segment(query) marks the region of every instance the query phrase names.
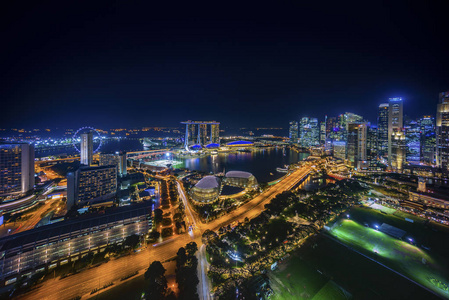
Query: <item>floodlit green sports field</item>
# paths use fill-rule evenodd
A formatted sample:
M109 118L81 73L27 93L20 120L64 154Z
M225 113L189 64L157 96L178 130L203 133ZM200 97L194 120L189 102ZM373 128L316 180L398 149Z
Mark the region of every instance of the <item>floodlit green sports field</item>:
M273 273L270 277L271 277L270 283L275 292L271 299L277 300L298 299L309 299L315 295L326 283L329 280L324 276L318 273L317 270L308 265L303 260L296 258L289 261L288 265L281 265L278 270Z
M424 250L417 247L406 242L392 237L374 229L366 227L352 220L343 219L338 222L330 229L329 233L345 244L406 276L411 279L430 289L444 297L449 298L449 293L448 289L449 283L449 278L447 270L443 270L435 259Z

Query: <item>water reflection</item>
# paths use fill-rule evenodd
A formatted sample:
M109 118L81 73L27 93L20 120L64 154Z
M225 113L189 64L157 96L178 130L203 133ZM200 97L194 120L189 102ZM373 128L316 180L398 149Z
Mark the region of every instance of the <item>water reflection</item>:
M238 170L250 172L261 182L268 182L279 178L285 175L285 173L278 173L275 168L295 163L307 157L308 153L298 153L294 151L272 148L264 149L256 150L249 152L242 152L222 153L194 158L175 158L184 163L176 166L179 168L184 168L210 173L219 173L225 171Z

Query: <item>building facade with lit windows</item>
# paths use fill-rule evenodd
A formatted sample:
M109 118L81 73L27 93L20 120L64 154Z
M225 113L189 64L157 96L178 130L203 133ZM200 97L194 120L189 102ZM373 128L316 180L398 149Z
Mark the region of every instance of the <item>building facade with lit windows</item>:
M389 98L389 106L388 129L388 163L391 168L392 165L392 144L393 132L401 131L403 127L403 102L402 98L399 97L395 98Z
M351 166L360 170L364 170L368 169L369 165L367 158L367 123L347 123L347 151L346 153L348 162Z
M121 243L130 235L137 235L142 236L146 235L152 226L151 203L142 203L124 207L116 208L104 214L68 220L18 233L0 239L0 281L7 285L15 283L19 274L31 276L36 273L75 261L91 253L103 252L108 245Z
M107 166L91 167L83 166L74 172L67 173L67 205L69 210L74 204L86 204L106 200L115 196L117 189L117 167L112 165Z
M388 125L389 109L389 105L388 103L384 103L379 105L378 112L377 124L378 132L378 152L379 156L384 156L388 154Z
M436 139L435 128L435 118L431 116L424 116L419 120L420 132L420 162L427 164L435 164Z
M299 129L300 139L300 144L304 147L311 147L318 146L319 144L319 132L320 132L319 128L318 119L316 118L303 117L300 121Z
M126 152L120 152L118 153L101 153L99 156L99 165L102 166L114 165L117 166L117 170L119 175L124 177L127 173L127 159Z
M290 121L289 124L289 136L290 142L295 143L297 143L298 137L298 122L294 121Z
M439 102L437 106L436 125L436 162L437 166L445 170L449 170L449 91L439 93Z
M24 194L33 189L35 181L34 162L35 155L34 150L34 146L26 143L7 143L3 144L0 144L0 196L3 196Z
M407 149L406 142L406 138L403 130L394 130L391 137L391 149L390 162L391 162L390 166L392 170L398 172L402 172L406 161L406 155Z
M80 136L81 141L80 150L80 163L83 165L89 166L92 164L93 158L93 132L89 132L87 133L82 133Z

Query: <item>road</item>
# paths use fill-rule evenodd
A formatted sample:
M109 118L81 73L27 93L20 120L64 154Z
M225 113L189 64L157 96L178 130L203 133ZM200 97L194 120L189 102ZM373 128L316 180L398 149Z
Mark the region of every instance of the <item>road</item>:
M190 208L183 189L179 186L181 198L184 203L189 221L195 227L193 235L185 234L176 236L159 244L151 246L140 252L118 259L112 260L95 268L89 269L60 280L58 278L45 281L41 286L24 295L22 295L17 299L70 299L81 295L85 300L89 297L92 290L112 282L116 285L120 284L120 279L125 276L137 271L141 274L146 270L151 262L155 260L163 261L175 256L179 248L184 246L191 241L195 241L201 250L201 234L204 230L209 229L216 230L237 220L242 220L247 217L251 218L263 211L265 205L278 194L282 192L290 189L307 176L310 171L311 167L307 165L297 170L269 189L234 211L221 218L206 224L202 224L198 222ZM205 278L204 267L199 275L202 279L202 284L204 284Z
M13 234L17 234L17 233L32 229L37 225L42 218L41 215L51 208L51 204L55 201L47 200L44 205L40 207L35 211L31 213L31 217L22 223L13 233Z
M209 264L206 257L206 249L205 245L201 245L198 252L197 251L198 265L198 270L197 272L199 281L198 286L198 291L199 299L207 300L211 300L212 299L211 294L212 287L209 279L207 275L207 273L209 269Z

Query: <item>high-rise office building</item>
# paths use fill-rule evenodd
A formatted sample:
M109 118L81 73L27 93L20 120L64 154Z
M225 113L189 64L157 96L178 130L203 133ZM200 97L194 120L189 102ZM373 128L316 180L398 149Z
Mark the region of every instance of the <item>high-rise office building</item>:
M377 170L377 166L378 166L377 162L378 152L379 147L378 146L378 128L370 124L367 128L367 142L366 149L367 153L366 154L369 165L369 169L372 170Z
M420 146L421 132L420 127L417 121L413 120L406 120L404 128L405 132L406 154L406 161L413 164L418 164L420 161L420 156L421 144Z
M117 188L117 167L113 165L106 166L82 166L74 172L67 173L67 208L70 209L75 204L86 204L101 201L112 198L115 196Z
M419 120L420 132L420 162L427 164L435 164L435 152L436 145L435 122L435 118L431 116L424 116Z
M35 154L33 145L23 143L5 144L0 144L0 196L4 196L18 194L23 194L33 189L35 181L34 174L35 176L34 167L34 160Z
M300 135L300 142L303 147L311 147L319 145L319 132L318 119L316 118L303 117L300 121L300 129L299 127Z
M93 132L88 132L86 133L82 133L80 136L81 140L80 151L80 163L83 165L89 166L92 164L93 158Z
M326 121L322 121L321 123L320 121L320 144L324 145L326 140Z
M379 156L383 156L388 155L388 125L389 109L389 105L388 103L384 103L379 105L378 112L377 124L378 136L378 154Z
M127 173L127 156L126 152L119 152L115 153L101 153L99 157L99 165L102 166L108 166L113 165L117 167L118 173L121 176L125 176Z
M398 131L402 132L403 124L403 102L402 98L398 97L389 99L389 103L388 132L388 164L391 168L392 140L393 136L393 132Z
M346 142L342 141L334 141L333 144L333 156L338 159L345 160L346 158Z
M336 140L336 134L338 131L338 127L337 118L335 117L328 117L330 118L326 118L326 139L332 141Z
M289 136L290 142L295 143L297 143L298 137L298 122L294 121L290 121L289 124Z
M346 150L347 159L352 167L362 170L367 169L369 165L367 158L367 127L368 127L366 123L347 123L347 152Z
M391 169L397 172L402 172L404 165L406 161L406 138L403 130L399 129L394 129L391 138L391 154L390 158L391 164L390 162Z
M445 170L449 170L449 91L439 93L439 102L437 106L436 125L436 162L437 166Z

